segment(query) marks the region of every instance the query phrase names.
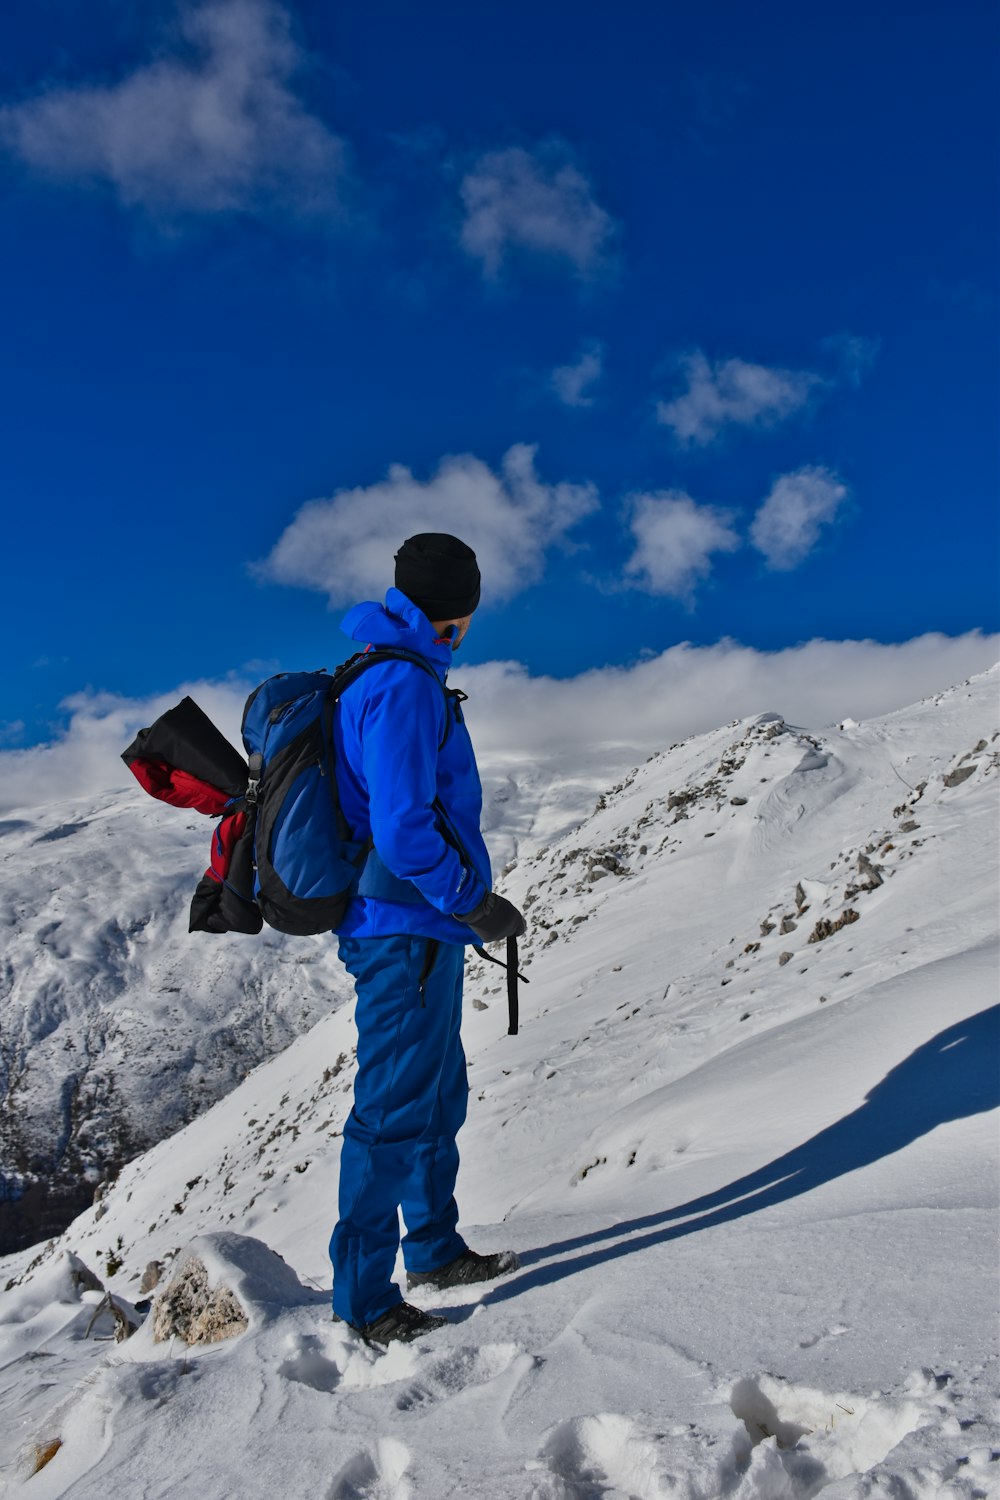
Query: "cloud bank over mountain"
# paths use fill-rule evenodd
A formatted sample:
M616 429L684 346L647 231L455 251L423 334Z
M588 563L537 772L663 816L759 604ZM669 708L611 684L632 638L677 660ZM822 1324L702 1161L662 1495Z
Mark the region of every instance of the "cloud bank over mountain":
M815 640L777 652L763 652L728 639L706 648L682 643L625 667L600 667L566 679L532 674L518 662L495 661L467 667L458 657L450 680L470 694L469 719L484 775L499 774L510 760L548 760L566 775L603 753L616 771L670 743L742 716L773 709L803 727L820 727L848 717L860 720L906 705L989 668L1000 656L1000 636L972 632L954 639L934 632L899 644ZM236 745L244 700L259 676L243 672L223 681L180 683L176 689L139 699L110 694L77 694L64 704L71 717L62 735L31 749L0 751L0 813L133 784L119 754L137 732L188 692Z

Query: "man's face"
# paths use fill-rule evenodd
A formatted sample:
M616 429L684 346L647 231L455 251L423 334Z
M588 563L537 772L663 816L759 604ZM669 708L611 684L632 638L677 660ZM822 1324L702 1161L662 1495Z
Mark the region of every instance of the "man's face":
M471 623L472 616L469 615L448 620L431 622L436 635L440 638L445 637L450 631L451 647L453 652L457 650L465 636Z

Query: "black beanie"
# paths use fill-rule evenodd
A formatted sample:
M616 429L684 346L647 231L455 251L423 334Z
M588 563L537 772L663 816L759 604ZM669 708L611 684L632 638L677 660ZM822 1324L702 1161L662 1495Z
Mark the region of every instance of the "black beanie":
M475 610L480 600L480 574L474 551L456 537L441 533L422 533L407 539L395 556L395 585L432 621L447 620L467 616Z

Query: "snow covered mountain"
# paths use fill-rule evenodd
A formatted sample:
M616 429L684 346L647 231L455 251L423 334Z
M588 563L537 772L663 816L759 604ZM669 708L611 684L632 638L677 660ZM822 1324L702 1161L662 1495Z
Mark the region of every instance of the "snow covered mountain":
M393 1500L459 1495L479 1500L638 1500L987 1499L1000 1479L994 1272L997 1195L998 668L911 708L865 724L807 733L769 712L662 751L605 794L582 824L521 856L504 883L531 919L520 1035L508 1038L501 986L478 960L470 961L465 1031L472 1087L459 1190L464 1232L477 1248L517 1247L523 1269L496 1286L426 1297L452 1324L421 1344L375 1352L329 1321L327 1241L336 1199L338 1141L350 1103L353 1036L350 1005L336 1007L192 1123L126 1166L113 1186L50 1245L6 1258L0 1312L3 1492L44 1497L294 1495ZM234 1338L202 1348L155 1339L152 1319L120 1346L88 1340L110 1327L105 1288L128 1310L152 1261L172 1276L195 1251L210 1285L228 1286Z
M0 1253L57 1234L124 1163L177 1130L224 1096L255 1067L344 1003L354 993L329 938L289 938L268 929L258 938L187 933L188 909L194 886L208 861L211 820L157 804L138 791L54 805L0 825ZM525 841L571 826L590 809L606 777L597 765L569 777L515 764L485 768L486 821L501 864Z

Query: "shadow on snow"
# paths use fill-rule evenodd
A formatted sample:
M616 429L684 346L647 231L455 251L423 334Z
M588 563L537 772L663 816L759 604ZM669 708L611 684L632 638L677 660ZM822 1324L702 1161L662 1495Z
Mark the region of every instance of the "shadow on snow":
M1000 1102L1000 1006L995 1006L952 1026L925 1043L887 1074L857 1109L767 1165L715 1191L672 1208L530 1250L520 1256L527 1273L505 1281L492 1290L483 1301L498 1302L595 1265L768 1209L891 1155L942 1124L994 1109ZM551 1257L595 1246L589 1253L551 1262Z

